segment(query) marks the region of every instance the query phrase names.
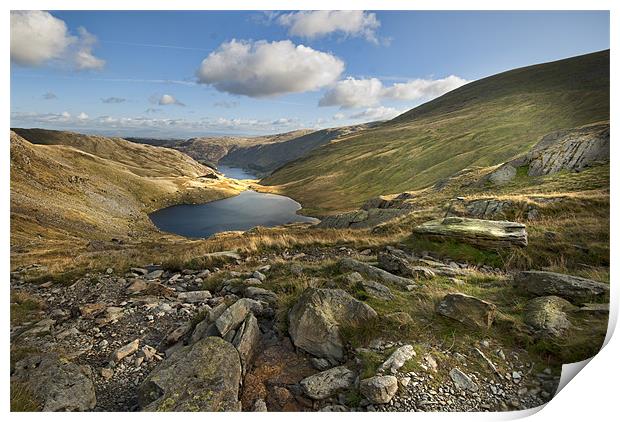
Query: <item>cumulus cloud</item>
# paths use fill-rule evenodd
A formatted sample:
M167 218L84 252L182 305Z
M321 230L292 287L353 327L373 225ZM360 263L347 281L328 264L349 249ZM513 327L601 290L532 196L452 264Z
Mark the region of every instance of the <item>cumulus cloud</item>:
M370 121L375 120L388 120L393 118L404 112L391 107L378 106L380 107L376 107L368 108L358 113L353 114L348 117L351 119L358 119Z
M396 83L386 88L377 78L363 79L347 78L336 83L326 92L319 102L319 106L339 106L343 108L351 108L370 107L378 105L381 100L386 99L406 101L421 100L428 100L444 94L467 83L465 79L452 75L442 79L417 79L404 83Z
M367 79L356 79L351 77L338 82L329 90L325 94L319 101L319 106L340 106L344 108L366 107L376 105L379 101L383 87L381 81L375 78Z
M312 91L328 85L336 81L344 69L344 62L334 55L312 49L303 45L295 45L289 40L269 42L265 41L252 42L232 40L223 44L203 60L197 74L200 83L213 85L218 91L253 97L265 97L293 93Z
M52 92L48 92L44 94L43 94L42 98L46 100L53 100L58 98L56 94Z
M88 113L87 115L85 112L81 112L77 117L78 120L85 120L89 119Z
M163 106L172 105L185 106L185 104L181 102L173 96L169 94L164 94L159 97L160 98L155 97L151 97L151 102L155 103L155 102L159 105Z
M115 104L122 103L126 101L126 99L121 97L109 97L105 98L101 98L101 100L103 103L110 104Z
M380 27L380 23L375 14L358 10L344 11L323 11L301 11L279 15L276 20L280 25L287 27L289 35L303 37L311 39L328 35L336 32L353 37L362 37L371 42L378 43L376 34L376 30Z
M79 27L77 36L70 34L65 22L44 11L11 11L10 37L11 41L10 52L12 62L22 66L38 67L55 60L60 60L64 63L68 63L77 70L100 69L104 66L105 61L94 56L92 50L96 42L96 37L91 34L84 28Z

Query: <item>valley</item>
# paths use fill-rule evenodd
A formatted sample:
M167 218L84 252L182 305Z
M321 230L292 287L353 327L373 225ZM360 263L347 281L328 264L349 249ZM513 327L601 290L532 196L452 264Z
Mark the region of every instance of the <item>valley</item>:
M514 70L472 82L387 121L328 129L298 131L259 137L202 137L185 140L123 139L39 129L11 130L11 402L15 410L176 411L504 411L530 409L547 403L556 392L563 364L591 358L601 347L607 330L610 281L610 173L609 50ZM66 394L53 395L55 384Z

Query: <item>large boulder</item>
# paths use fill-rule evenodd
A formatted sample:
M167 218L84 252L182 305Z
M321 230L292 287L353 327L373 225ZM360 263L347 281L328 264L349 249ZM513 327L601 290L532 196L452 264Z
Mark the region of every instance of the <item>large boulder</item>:
M289 333L294 344L298 347L315 356L326 358L333 361L341 361L344 356L343 344L339 331L340 326L359 326L377 317L377 313L368 305L354 298L343 290L337 289L325 289L309 288L304 291L299 299L289 312Z
M54 355L39 355L29 357L18 362L15 366L15 370L11 377L11 381L17 381L25 383L38 402L42 404L42 411L46 412L55 411L85 411L93 409L96 404L95 388L92 379L92 372L90 367L73 363Z
M238 352L233 345L218 337L207 337L190 346L179 349L152 371L139 388L139 403L143 411L241 411L241 405L238 399L241 376L241 363Z
M356 374L352 371L344 366L338 366L308 377L300 381L303 392L309 397L316 400L320 400L330 397L338 392L352 387L356 378Z
M355 260L351 258L343 258L340 262L340 267L344 270L359 272L362 275L380 282L385 282L404 287L415 284L415 281L407 278L395 275L389 272L366 263Z
M244 321L239 328L232 342L239 352L242 366L242 374L246 373L256 354L260 343L261 335L257 320L253 313L249 313Z
M457 217L446 217L446 218L428 221L414 228L414 235L425 237L437 240L444 240L448 239L470 244L485 248L494 248L523 247L527 246L527 234L525 225L516 222L487 220Z
M467 295L460 293L453 293L447 295L441 300L436 309L437 313L444 316L458 321L472 328L489 328L494 320L496 312L496 306L493 304L472 296Z
M561 337L567 330L571 328L571 325L564 310L569 310L575 307L567 301L557 296L547 296L543 297L538 297L531 300L526 304L524 312L524 323L529 326L538 334L545 337Z
M523 271L515 275L514 282L516 287L524 290L536 296L560 296L576 304L584 303L595 297L606 297L609 293L609 285L584 278L563 274L544 271Z
M398 379L392 375L378 375L360 381L360 391L363 396L373 404L386 404L391 400L398 390Z
M255 300L246 298L243 298L238 300L224 311L215 322L215 325L219 333L222 337L226 337L232 330L236 330L246 318L249 312L260 314L263 309L261 303Z

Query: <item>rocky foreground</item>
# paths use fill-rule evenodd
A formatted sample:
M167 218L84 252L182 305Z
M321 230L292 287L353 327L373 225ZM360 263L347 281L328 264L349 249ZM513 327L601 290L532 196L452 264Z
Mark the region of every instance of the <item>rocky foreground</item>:
M498 323L498 305L455 290L442 295L427 326L455 323L450 340L416 342L398 341L390 331L353 346L355 335L379 324L402 329L413 323L409 310L391 306L402 298L415 298L436 280L448 278L458 288L472 274L513 278L498 270L420 256L392 247L377 251L335 247L243 258L232 252L219 254L220 264L209 268L168 271L156 265L134 268L120 275L109 269L104 273L87 274L64 285L48 283L37 285L25 281L26 269L12 273L13 297L26 297L39 304L38 321L12 326L12 386L24 389L43 411L109 411L306 411L501 411L531 408L547 402L554 394L559 378L559 367L544 367L520 347L507 345L490 335L489 327ZM606 313L605 304L583 304L609 294L607 284L559 274L535 271L518 273L514 278L519 291L531 297L523 311L531 338L556 339L573 330L572 315ZM320 281L313 264L327 260L336 262L327 280ZM297 296L277 288L280 279L301 280Z

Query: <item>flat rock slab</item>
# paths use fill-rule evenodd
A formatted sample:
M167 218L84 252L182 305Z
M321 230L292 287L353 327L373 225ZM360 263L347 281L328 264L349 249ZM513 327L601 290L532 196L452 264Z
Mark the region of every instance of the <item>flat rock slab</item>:
M241 378L241 363L238 352L233 345L218 337L207 337L190 346L179 349L152 371L139 388L138 398L143 411L238 411L242 408L238 398Z
M338 366L311 376L301 380L300 384L305 394L312 399L319 400L327 398L335 394L340 391L347 389L353 386L356 376L354 372L344 366Z
M449 217L441 219L432 220L415 227L413 231L414 235L418 235L435 239L450 239L482 247L495 248L520 247L524 247L528 245L527 237L526 226L516 222L487 220L457 217Z
M496 312L496 306L493 304L469 295L458 293L453 293L445 296L437 307L437 313L444 316L458 321L472 328L489 328L494 320Z
M479 389L478 385L474 382L470 376L466 374L458 368L453 368L449 374L456 387L462 390L465 390L473 392L477 392Z
M515 286L537 296L560 296L574 303L579 304L586 302L595 297L606 297L609 293L609 285L584 278L557 273L542 271L522 271L515 276L514 281Z

